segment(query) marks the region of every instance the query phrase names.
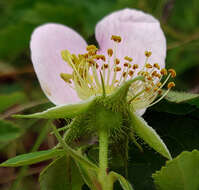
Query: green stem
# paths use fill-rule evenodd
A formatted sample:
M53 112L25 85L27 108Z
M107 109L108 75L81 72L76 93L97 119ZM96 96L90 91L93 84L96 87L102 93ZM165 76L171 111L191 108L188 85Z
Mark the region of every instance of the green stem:
M99 164L100 170L106 171L108 168L108 135L107 131L103 130L102 129L99 133Z
M101 183L102 187L103 190L112 190L112 186L111 188L108 180L108 176L107 172L108 168L108 133L107 131L102 129L102 130L99 131L99 169L100 167L99 172L98 178L100 183Z

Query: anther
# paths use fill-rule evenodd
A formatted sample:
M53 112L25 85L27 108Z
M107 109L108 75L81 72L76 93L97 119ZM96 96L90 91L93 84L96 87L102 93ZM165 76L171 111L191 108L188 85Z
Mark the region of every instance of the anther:
M130 62L134 61L133 60L131 57L125 56L124 59Z
M100 59L104 61L105 63L106 59L104 55L100 55Z
M166 75L167 75L167 71L164 67L163 70L162 68L160 72L163 76Z
M116 67L115 66L114 71L117 72L121 71L121 67Z
M121 42L121 37L120 36L112 35L111 37L111 41L112 40L119 43Z
M133 69L137 69L138 68L138 64L134 64L132 67Z
M153 66L159 70L160 70L160 67L158 63L154 63L154 65Z
M150 51L145 51L145 55L146 57L150 57L152 54L152 52Z
M108 56L111 57L112 57L113 53L113 50L112 49L108 49L107 52Z
M119 65L120 61L117 57L115 60L115 64L118 65Z
M124 77L128 74L125 72L123 72L122 75Z
M71 74L64 73L60 73L60 77L67 83L73 83L71 82L72 76Z
M173 87L175 87L175 83L173 82L169 82L167 86L169 90L170 89Z
M129 67L129 63L125 62L124 65L124 67Z
M158 87L159 87L163 84L160 82L159 82L155 85Z
M171 75L172 78L176 77L176 71L173 69L169 69L168 71Z
M144 66L147 68L152 68L152 65L148 63Z
M94 65L95 63L95 61L93 59L89 59L87 60L90 66Z
M86 48L87 51L93 50L97 50L97 47L94 45L88 45Z
M131 70L128 72L129 76L133 76L134 72Z

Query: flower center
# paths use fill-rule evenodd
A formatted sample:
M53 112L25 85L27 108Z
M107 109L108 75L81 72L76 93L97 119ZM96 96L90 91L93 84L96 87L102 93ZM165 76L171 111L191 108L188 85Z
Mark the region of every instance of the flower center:
M83 54L76 55L72 54L67 50L63 50L61 53L63 60L71 67L73 71L71 74L65 73L60 74L61 78L72 88L76 91L80 99L84 100L91 96L104 93L103 92L101 81L103 81L104 87L106 94L110 94L112 92L127 80L132 79L136 76L140 75L145 77L145 81L137 81L132 84L129 90L128 97L127 96L128 101L132 106L134 110L146 108L153 105L161 100L168 93L171 88L176 85L172 82L168 83L168 89L159 99L155 101L158 95L162 94L162 87L166 84L170 77L176 77L176 72L172 69L166 70L165 68L161 69L158 63L151 64L147 61L152 54L149 50L144 53L146 58L144 67L140 69L138 64L134 64L132 58L128 56L123 57L124 62L119 59L116 54L117 50L117 47L122 40L120 36L113 35L111 38L115 43L114 49L107 49L107 55L100 54L96 46L94 45L89 45L86 49L87 53ZM167 76L163 83L160 82L164 76Z

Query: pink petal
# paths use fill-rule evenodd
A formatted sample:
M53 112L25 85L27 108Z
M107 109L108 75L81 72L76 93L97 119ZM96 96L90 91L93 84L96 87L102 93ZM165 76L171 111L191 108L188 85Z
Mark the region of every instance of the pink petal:
M31 40L30 46L31 50L31 56L34 68L40 83L41 87L46 95L54 104L58 105L77 102L80 100L77 95L75 91L68 86L60 77L60 73L70 73L73 71L68 64L62 60L61 51L66 49L75 54L84 53L86 49L87 44L81 36L71 28L64 26L60 24L56 24L50 23L52 24L46 24L36 28L32 35Z
M122 42L118 44L117 49L117 57L121 59L125 56L129 56L133 58L133 62L139 65L140 69L144 65L145 61L145 50L152 51L152 55L149 59L150 63L158 62L162 68L165 66L166 48L166 40L164 35L160 27L159 21L152 16L141 11L133 9L125 9L123 10L117 11L107 16L98 23L96 27L96 38L98 42L102 52L106 51L106 49L114 47L114 41L110 40L112 35L118 35L122 37Z

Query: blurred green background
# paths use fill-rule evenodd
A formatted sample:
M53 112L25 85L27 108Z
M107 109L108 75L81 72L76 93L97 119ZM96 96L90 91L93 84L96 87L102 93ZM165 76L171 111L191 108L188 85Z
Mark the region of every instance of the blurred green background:
M142 10L153 15L160 20L163 29L167 38L168 49L167 54L167 68L171 67L175 69L177 73L176 84L176 89L199 93L199 4L199 0L89 0L0 0L0 120L0 162L21 153L29 152L38 149L47 149L54 146L56 142L52 136L48 134L48 129L44 127L46 121L30 120L15 120L10 117L13 113L29 113L41 110L51 106L41 91L32 67L30 57L29 46L30 36L34 28L41 24L48 22L62 23L73 28L81 34L89 42L95 42L94 29L97 22L106 15L113 11L128 7ZM154 109L149 109L145 115L147 120L162 136L168 145L174 157L183 150L191 150L199 147L198 136L199 132L198 115L199 112L193 108L185 109L185 107L176 109L164 107L166 105L156 105ZM144 154L139 152L132 144L130 152L129 167L129 180L134 183L137 190L154 189L152 181L151 174L165 164L165 160L146 147ZM5 190L35 190L40 189L37 180L38 174L46 163L31 167L25 172L17 168L0 168L0 189Z

